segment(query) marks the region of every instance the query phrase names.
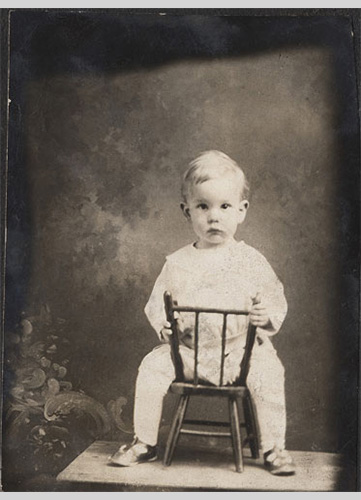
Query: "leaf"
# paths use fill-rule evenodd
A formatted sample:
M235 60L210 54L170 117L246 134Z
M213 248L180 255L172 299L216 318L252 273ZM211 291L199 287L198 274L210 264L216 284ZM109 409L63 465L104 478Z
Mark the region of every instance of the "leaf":
M35 425L31 430L29 434L29 438L38 439L39 439L39 436L45 436L46 434L45 430L44 429L41 425Z
M29 346L24 346L23 351L23 355L26 357L30 357L39 360L42 358L44 349L45 347L45 343L41 341L39 341L34 343Z
M25 388L28 389L35 389L41 387L44 383L46 379L46 375L44 371L40 368L35 368L30 374L30 375L26 377L21 381Z
M59 366L58 373L59 378L63 378L65 377L67 373L67 369L63 366Z
M39 401L38 399L38 401L30 398L26 398L25 400L28 405L33 406L41 406L43 405L43 401Z
M23 319L21 322L22 331L23 335L27 336L31 334L33 330L33 327L31 322L27 319Z
M57 379L53 378L49 378L47 382L48 388L47 397L49 397L58 394L60 390L60 385Z
M74 410L79 410L92 417L96 427L95 432L96 437L97 437L107 434L111 429L111 423L108 414L103 405L94 399L78 392L73 391L65 392L65 391L51 397L46 401L44 409L44 416L49 422L57 419L61 416L67 415Z
M54 344L52 344L46 351L47 354L54 354L57 350L57 346Z
M27 402L31 405L34 406L34 402L33 404L32 401L36 402L35 406L44 405L45 401L44 395L43 392L43 388L39 391L40 390L32 391L28 391L24 392L23 398L22 400ZM45 386L46 385L42 386L45 387Z
M51 361L44 356L40 359L40 365L44 368L49 368L51 365Z
M18 447L18 439L17 441L18 436L22 434L27 425L30 421L29 417L29 413L26 411L22 411L24 412L19 413L9 424L7 427L7 435L10 440L14 440L14 445L15 443Z
M27 412L28 409L26 405L22 403L18 403L16 404L12 404L5 414L5 417L6 421L10 420L10 416L11 417L13 413L18 412Z
M43 414L43 408L38 406L29 406L29 414L37 415L42 414Z
M68 381L60 381L60 386L63 391L67 391L68 392L72 390L72 383Z
M109 401L107 405L107 409L109 413L112 417L115 423L117 428L123 432L131 434L134 430L127 428L127 427L122 418L121 415L123 411L123 406L127 404L127 399L124 397L120 397L116 400Z
M70 434L68 429L67 428L58 426L53 424L48 424L50 425L49 429L49 433L58 438L58 440L65 440L70 438Z
M13 397L17 398L21 397L24 393L24 386L21 384L19 384L17 385L11 389L10 393Z
M28 437L30 437L35 439L41 437L45 437L49 440L56 442L61 440L65 440L65 441L70 439L70 434L67 428L58 426L51 423L47 423L44 425L37 425L33 427Z

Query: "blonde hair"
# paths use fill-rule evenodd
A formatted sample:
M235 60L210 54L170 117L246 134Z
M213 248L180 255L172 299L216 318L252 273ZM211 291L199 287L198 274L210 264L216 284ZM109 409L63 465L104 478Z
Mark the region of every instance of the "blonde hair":
M240 196L242 200L247 199L249 192L249 185L247 180L243 171L236 162L223 152L215 150L210 150L201 153L197 158L191 161L184 175L181 190L182 199L186 202L190 186L200 184L209 180L219 178L231 173L237 177L240 182L241 186Z

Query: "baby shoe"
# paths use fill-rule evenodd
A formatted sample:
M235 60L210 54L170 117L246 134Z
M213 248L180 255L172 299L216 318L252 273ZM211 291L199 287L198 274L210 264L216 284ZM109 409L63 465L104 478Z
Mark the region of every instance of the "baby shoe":
M285 476L292 475L296 472L294 463L288 451L284 450L283 451L276 447L264 454L264 463L266 468L270 473L274 475Z
M116 453L109 457L109 463L113 465L128 467L137 465L141 463L153 461L157 459L157 447L148 445L142 442L136 438L131 444L121 446L119 450Z

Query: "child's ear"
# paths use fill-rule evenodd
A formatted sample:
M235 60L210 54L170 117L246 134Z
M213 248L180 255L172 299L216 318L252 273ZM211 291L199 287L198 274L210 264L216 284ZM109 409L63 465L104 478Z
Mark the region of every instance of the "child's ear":
M189 208L186 203L181 202L180 205L181 211L182 209L183 215L187 218L185 219L190 220L190 213Z
M239 205L239 224L243 223L244 219L245 219L249 204L248 200L242 200Z

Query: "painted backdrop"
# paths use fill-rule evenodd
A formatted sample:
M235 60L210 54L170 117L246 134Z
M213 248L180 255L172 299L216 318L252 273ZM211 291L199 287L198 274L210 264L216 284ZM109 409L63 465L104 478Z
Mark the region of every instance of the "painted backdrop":
M355 380L357 361L354 304L355 278L352 274L358 227L350 209L356 195L357 129L351 38L347 18L301 17L290 18L132 15L90 13L16 13L12 21L24 30L13 39L12 54L11 120L12 126L9 172L7 319L10 329L24 308L36 308L45 302L55 316L66 320L72 349L70 373L77 386L103 404L122 395L128 400L123 417L130 427L137 367L143 357L158 342L142 311L166 256L195 238L179 208L181 175L190 160L205 149L220 149L242 165L252 185L248 218L236 236L263 252L284 284L289 306L288 317L274 343L285 366L288 415L288 448L302 450L341 451L354 431L352 420L343 435L340 431L351 414L356 415Z

